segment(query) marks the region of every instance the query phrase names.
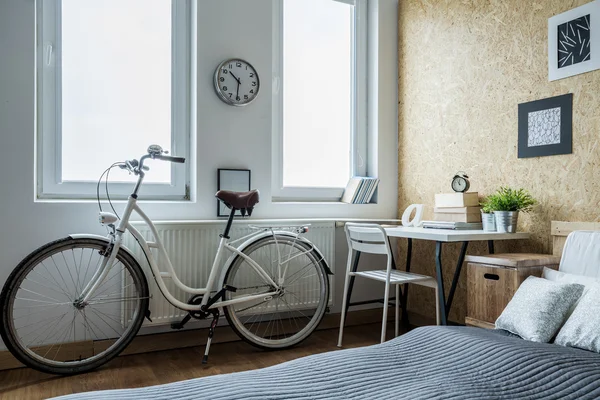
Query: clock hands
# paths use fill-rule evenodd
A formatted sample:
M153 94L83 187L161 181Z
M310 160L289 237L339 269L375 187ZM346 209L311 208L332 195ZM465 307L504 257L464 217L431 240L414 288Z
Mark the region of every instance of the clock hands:
M237 82L239 86L240 83L241 85L240 79L235 76L231 71L230 73L234 78Z
M237 82L238 85L237 86L236 99L240 100L239 99L239 89L241 84L240 79L235 76L231 71L230 73L234 78Z

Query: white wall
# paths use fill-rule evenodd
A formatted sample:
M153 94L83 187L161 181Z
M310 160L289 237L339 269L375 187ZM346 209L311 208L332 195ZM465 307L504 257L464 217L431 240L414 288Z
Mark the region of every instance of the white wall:
M271 0L198 0L197 136L195 149L197 160L195 171L195 202L182 203L150 203L145 208L153 219L215 219L216 169L220 167L248 168L252 170L252 186L261 190L261 201L253 213L254 218L346 217L367 218L396 218L397 211L397 0L369 0L371 13L379 18L378 71L379 83L370 86L371 102L376 97L378 106L370 122L370 129L377 129L378 141L377 172L381 180L377 205L288 204L271 202L271 72ZM10 272L25 255L46 242L76 232L105 233L97 223L97 206L92 202L36 202L34 198L35 130L35 11L34 0L0 0L0 213L0 284L4 283ZM256 67L261 77L261 94L249 107L238 108L225 105L215 94L212 84L214 69L220 61L230 57L240 57L249 61ZM337 272L342 272L346 257L338 257ZM108 151L108 146L98 143L98 151Z

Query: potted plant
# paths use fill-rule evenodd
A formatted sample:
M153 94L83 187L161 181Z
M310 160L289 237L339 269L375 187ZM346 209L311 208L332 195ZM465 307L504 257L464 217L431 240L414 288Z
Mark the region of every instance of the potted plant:
M483 230L487 232L496 232L496 227L495 216L492 208L488 198L484 198L480 203L482 216L482 222Z
M505 232L512 233L516 232L519 212L529 212L537 202L528 191L522 188L518 189L514 189L506 187L501 187L498 191L487 198L486 209L494 212L496 224L496 230L499 232Z

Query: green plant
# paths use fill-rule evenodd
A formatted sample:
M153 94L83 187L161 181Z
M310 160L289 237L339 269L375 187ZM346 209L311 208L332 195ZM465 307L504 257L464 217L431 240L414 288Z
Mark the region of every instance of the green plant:
M537 202L528 191L522 188L518 189L514 189L506 187L502 187L494 193L487 197L483 203L483 209L488 211L486 212L497 211L518 211L527 212L531 211Z
M486 213L491 213L494 211L491 206L489 199L490 198L485 198L480 202L481 210L482 212L488 214Z

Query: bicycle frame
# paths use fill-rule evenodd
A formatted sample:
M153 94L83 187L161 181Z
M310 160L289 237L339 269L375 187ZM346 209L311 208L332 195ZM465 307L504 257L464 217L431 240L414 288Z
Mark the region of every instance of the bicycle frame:
M239 303L262 299L279 293L278 289L283 283L281 271L281 257L279 257L278 268L279 282L274 282L261 266L237 248L230 244L243 241L262 234L265 230L255 232L229 243L226 235L222 235L206 286L202 288L192 288L182 283L177 276L155 226L150 219L141 209L137 203L137 196L135 192L129 198L123 216L111 237L112 248L109 256L105 258L81 294L79 301L86 303L109 273L114 263L117 254L122 245L123 235L127 230L136 238L146 256L157 283L164 297L174 306L187 311L195 311L206 305L212 292L221 289L216 287L217 277L221 269L219 267L224 251L227 250L242 257L262 278L276 290L254 295L241 296L225 301L218 301L212 305L210 309L227 306L231 304ZM163 278L171 278L176 286L182 290L192 295L204 295L200 305L192 305L178 300L169 292ZM154 238L153 242L147 241L139 231L128 222L134 211L140 216L150 229ZM151 248L156 248L166 261L166 272L161 272L155 257L152 253Z

